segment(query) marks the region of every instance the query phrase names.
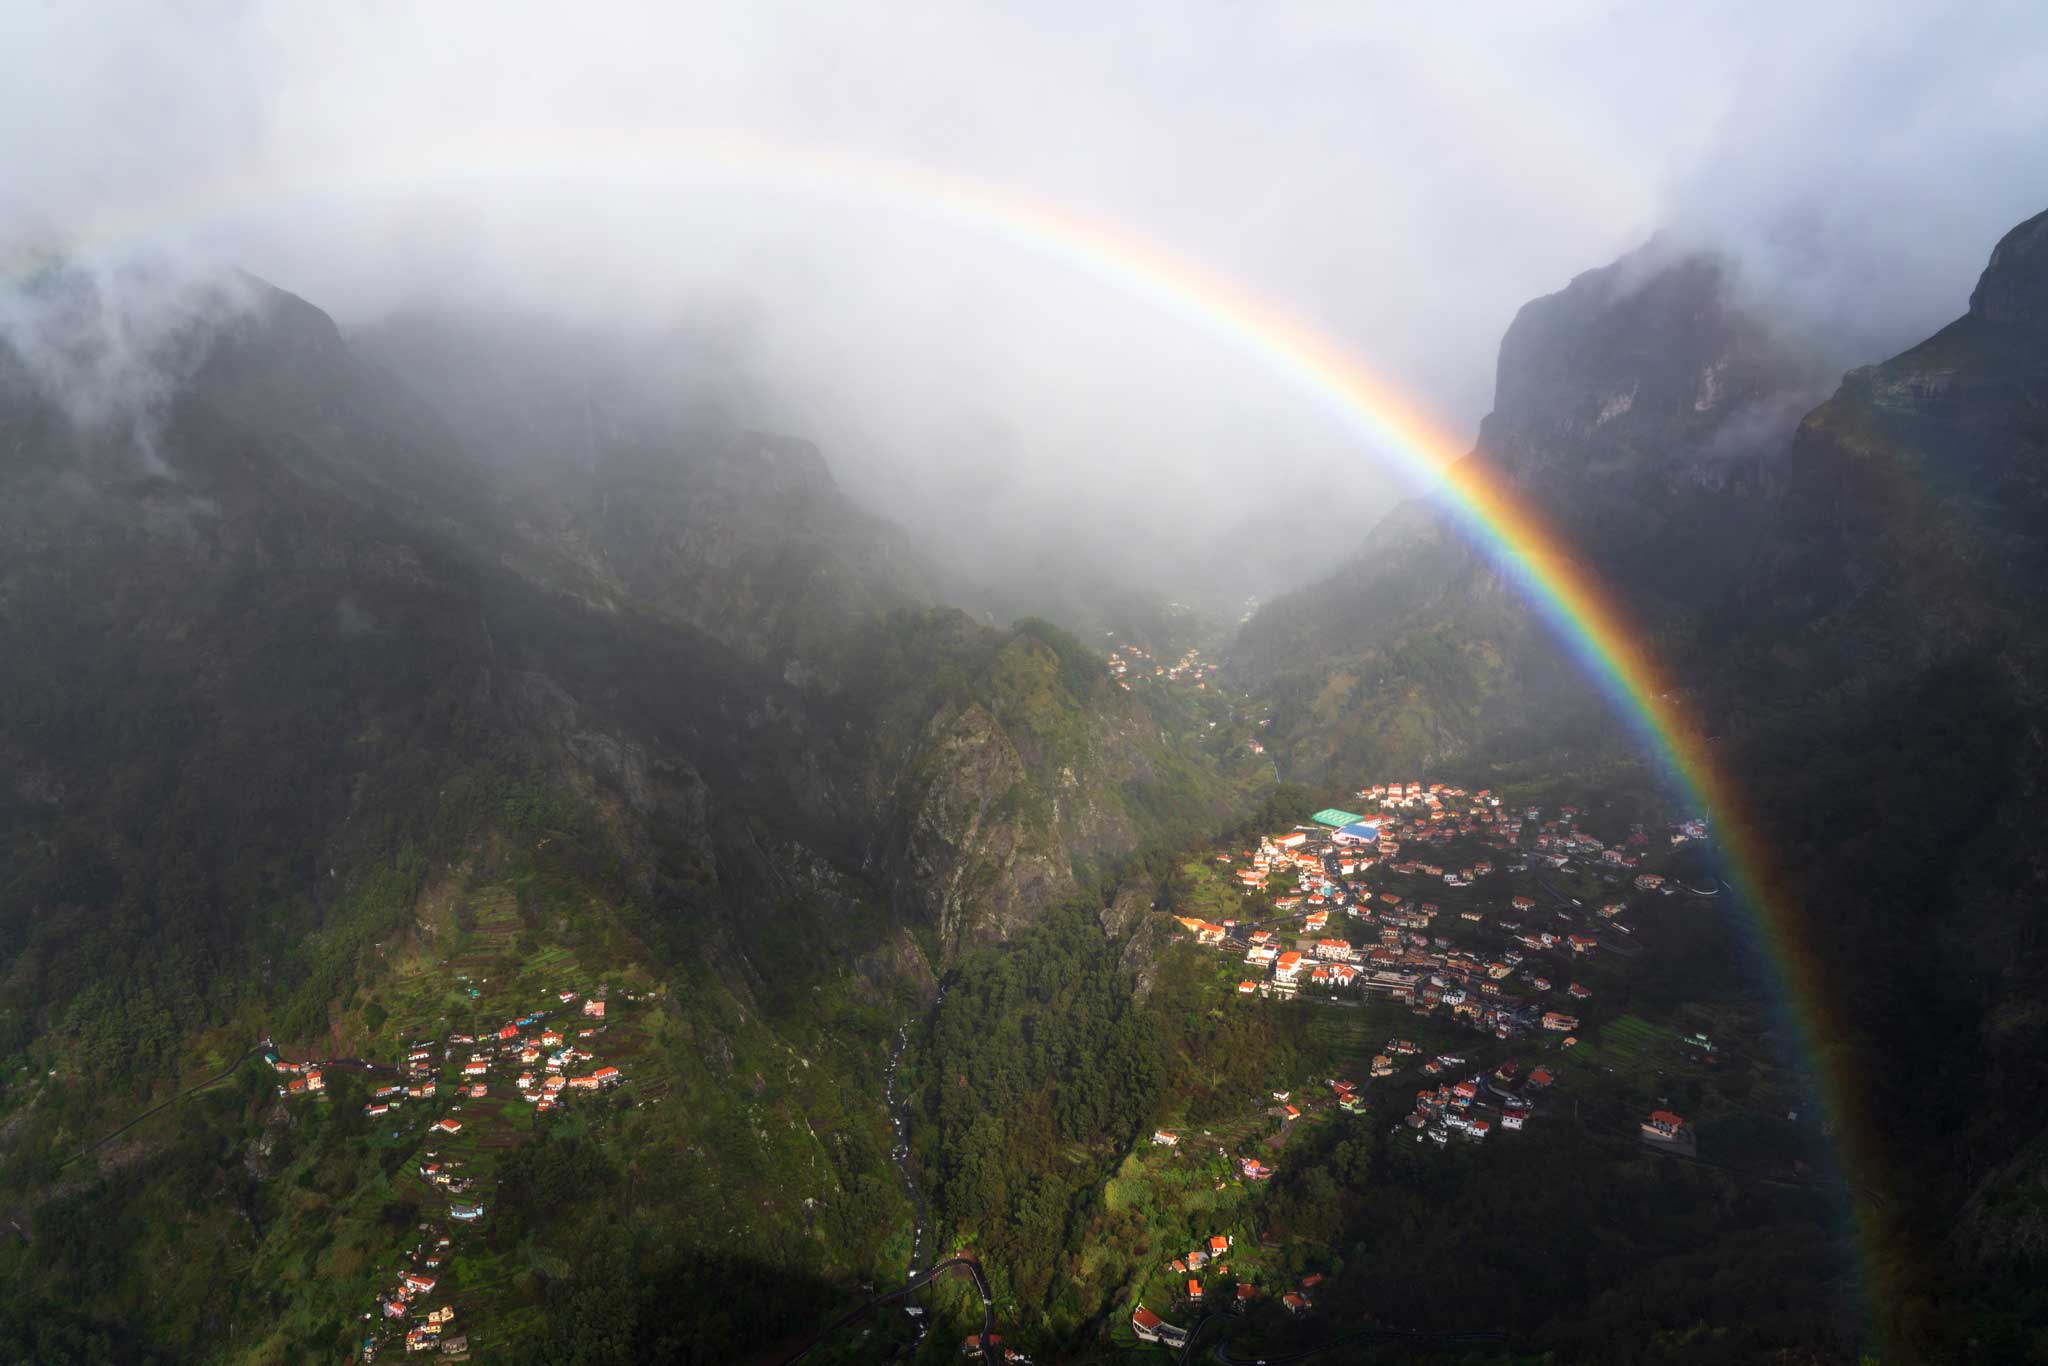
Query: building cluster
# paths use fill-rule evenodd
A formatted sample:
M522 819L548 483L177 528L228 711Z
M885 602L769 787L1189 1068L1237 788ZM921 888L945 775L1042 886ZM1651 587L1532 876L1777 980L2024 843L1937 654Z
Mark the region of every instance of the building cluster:
M1199 1313L1210 1308L1211 1290L1224 1301L1221 1307L1227 1312L1242 1313L1256 1303L1264 1291L1249 1280L1230 1281L1228 1264L1219 1260L1230 1249L1230 1239L1219 1235L1210 1239L1206 1249L1198 1249L1186 1259L1176 1259L1172 1265L1177 1278L1187 1270L1209 1267L1219 1284L1210 1287L1200 1276L1189 1277L1181 1303L1192 1312ZM1162 1318L1141 1303L1134 1308L1129 1322L1138 1339L1177 1349L1186 1346L1188 1331ZM1319 1273L1304 1276L1297 1287L1282 1292L1279 1303L1290 1313L1300 1317L1310 1312L1325 1278Z
M378 1297L379 1316L393 1325L406 1324L402 1340L406 1353L437 1352L449 1360L466 1360L468 1353L467 1334L455 1332L456 1308L451 1304L429 1305L442 1280L439 1271L450 1254L451 1237L443 1230L424 1224L420 1226L421 1239L407 1256L408 1269L401 1271L395 1286ZM374 1335L363 1342L364 1359L374 1359L380 1344Z
M294 1062L281 1059L274 1050L266 1049L265 1060L284 1079L279 1086L279 1094L288 1098L299 1096L324 1093L326 1086L324 1072L320 1065L304 1061Z
M1123 690L1130 691L1132 682L1154 680L1167 683L1192 682L1198 690L1207 690L1207 682L1218 670L1218 664L1202 660L1199 650L1191 648L1172 663L1158 661L1144 647L1119 641L1108 653L1107 665L1110 676Z
M1504 1042L1541 1032L1565 1034L1572 1045L1580 1022L1572 1011L1551 1008L1556 963L1598 954L1602 925L1626 934L1618 901L1580 918L1558 896L1547 914L1533 895L1518 893L1491 907L1468 902L1452 915L1417 886L1430 880L1462 889L1496 873L1527 874L1533 865L1566 866L1573 858L1633 868L1650 836L1637 827L1618 851L1579 829L1577 808L1506 810L1496 794L1443 784L1392 782L1359 789L1359 805L1378 810L1372 817L1336 808L1316 812L1305 826L1261 837L1255 847L1212 855L1246 896L1265 896L1274 913L1271 919L1176 919L1194 942L1241 955L1248 970L1236 983L1237 995L1290 997L1302 993L1383 995L1423 1015L1438 1013ZM1591 987L1570 980L1559 1006L1590 999ZM1646 891L1664 886L1659 874L1638 873L1633 883ZM1490 944L1474 945L1474 933L1489 931L1499 936Z
M397 1068L398 1080L373 1087L363 1111L378 1120L412 1102L435 1100L447 1091L450 1107L425 1126L427 1145L415 1167L422 1181L450 1198L446 1218L460 1226L483 1221L487 1208L471 1194L477 1182L462 1158L440 1152L437 1140L463 1134L462 1101L486 1098L509 1079L513 1091L543 1112L561 1107L570 1093L602 1091L625 1080L617 1066L590 1066L607 1018L606 989L601 986L586 999L575 990L558 991L549 1005L477 1033L455 1032L444 1041L425 1039L409 1043ZM370 1360L393 1341L402 1341L406 1353L437 1352L450 1360L467 1360L468 1335L454 1333L455 1307L434 1302L451 1242L448 1233L422 1224L422 1242L410 1252L396 1281L377 1296L375 1308L365 1316L387 1331L370 1333L361 1344L362 1359ZM265 1041L265 1060L285 1079L279 1091L288 1097L326 1091L322 1065L282 1060ZM366 1071L388 1070L355 1060L325 1063L326 1070L345 1065Z
M1419 1140L1426 1138L1439 1145L1447 1144L1454 1135L1473 1142L1483 1142L1497 1128L1508 1132L1523 1130L1533 1114L1533 1095L1547 1089L1555 1080L1547 1068L1537 1067L1524 1074L1518 1062L1502 1062L1491 1074L1476 1072L1461 1080L1443 1082L1417 1091L1413 1108L1401 1121ZM1441 1054L1432 1061L1438 1072L1463 1065L1464 1059Z

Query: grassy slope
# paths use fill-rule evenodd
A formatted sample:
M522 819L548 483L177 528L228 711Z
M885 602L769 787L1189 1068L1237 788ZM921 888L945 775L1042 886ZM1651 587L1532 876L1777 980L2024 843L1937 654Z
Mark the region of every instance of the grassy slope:
M91 1168L74 1168L53 1202L19 1169L0 1199L28 1215L29 1239L0 1241L0 1279L13 1287L13 1303L97 1325L115 1359L155 1350L178 1360L271 1361L330 1358L359 1336L375 1290L390 1285L423 1220L445 1227L446 1199L417 1174L422 1152L464 1162L485 1205L530 1210L529 1216L456 1229L443 1287L481 1360L513 1360L550 1339L550 1303L574 1289L595 1244L648 1240L708 1267L774 1267L789 1301L815 1313L845 1288L900 1264L907 1209L886 1165L887 1126L877 1100L882 1041L914 997L914 974L873 968L882 927L829 880L740 930L656 925L612 884L591 875L574 831L529 828L430 883L402 932L368 944L357 967L362 986L335 1000L324 1036L279 1041L287 1058L346 1053L390 1064L408 1041L482 1029L555 1002L553 992L610 984L615 1012L587 1046L630 1079L614 1096L578 1096L559 1116L540 1118L518 1100L506 1069L493 1068L489 1099L415 1101L372 1126L359 1112L366 1081L331 1068L332 1097L281 1101L266 1067L251 1062L230 1082L142 1124ZM568 1193L498 1189L500 1171L514 1155L566 1146L582 1154ZM703 1331L739 1344L762 1333L709 1304ZM189 1041L190 1071L211 1067L235 1042L219 1036ZM700 957L674 958L658 941L671 936L718 945ZM426 1127L459 1103L460 1134L429 1141ZM52 1357L95 1354L91 1340Z

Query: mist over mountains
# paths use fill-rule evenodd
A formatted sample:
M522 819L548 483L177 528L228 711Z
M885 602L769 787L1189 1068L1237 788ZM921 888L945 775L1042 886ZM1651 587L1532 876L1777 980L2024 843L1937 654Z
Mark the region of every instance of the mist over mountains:
M1297 1360L1868 1363L2030 1361L2048 1344L2042 792L2048 780L2048 30L2035 6L1861 8L1827 2L1788 10L1401 14L1322 8L626 7L581 17L521 5L204 10L17 8L0 19L18 68L0 96L0 1359L58 1363L435 1359L514 1363ZM1642 734L1578 631L1531 595L1564 573L1611 609L1699 743ZM1552 543L1478 526L1442 461L1543 523Z
M874 1064L875 1015L981 972L990 944L1102 943L1112 1063L1140 1068L1116 1101L1059 1120L1112 1151L1161 1091L1129 1036L1148 992L1186 989L1145 907L1187 894L1169 852L1243 817L1280 778L1335 792L1357 772L1458 769L1511 789L1596 781L1633 804L1657 801L1633 747L1500 565L1431 497L1399 504L1334 574L1259 609L1234 636L1162 610L1157 595L1093 596L1086 619L1232 638L1214 697L1124 681L1096 646L1041 618L995 627L956 607L974 588L901 526L848 498L817 446L746 425L747 391L717 330L632 338L520 315L408 314L350 337L314 305L247 276L147 290L59 266L21 290L0 375L8 447L0 571L7 649L7 969L10 1040L78 1070L78 1084L10 1091L9 1178L31 1183L188 1054L261 1030L290 1049L371 1050L410 978L382 960L511 944L559 943L582 968L693 984L663 1029L684 1031L697 1117L608 1139L608 1160L638 1168L670 1143L734 1143L710 1102L735 1048L798 1051L853 1088ZM2042 859L2021 817L2040 781L2039 461L2043 254L2038 216L2002 238L1962 318L1898 357L1853 371L1822 401L1822 362L1750 312L1725 259L1654 243L1525 306L1500 346L1498 397L1471 455L1542 511L1644 627L1751 788L1796 882L1801 931L1847 983L1820 1048L1895 1063L1855 1069L1852 1114L1897 1111L1924 1085L1951 1100L1891 1126L1850 1173L1886 1203L1884 1273L2017 1290L2036 1228L2019 1197L2039 1175L2014 1127L2040 1093L2038 1031L2013 1012L2042 968L2030 919L2012 900ZM167 1171L221 1171L248 1140L226 1109L194 1147L143 1147L58 1196L106 1211L156 1199ZM889 1222L879 1203L802 1255L778 1302L809 1317ZM36 1338L61 1357L116 1324L128 1345L203 1342L145 1311L131 1296ZM1043 1296L1037 1217L1011 1214L988 1231L1012 1298ZM963 1113L928 1160L957 1219L987 1133ZM820 1169L822 1199L846 1204L881 1168L850 1148ZM1938 1353L1946 1323L1901 1303L1884 1311L1887 1340ZM498 1318L574 1293L573 1280L470 1301ZM31 1256L63 1227L43 1196L13 1203ZM249 1256L291 1256L327 1215L272 1225ZM763 1102L792 1126L824 1120L793 1074ZM785 1239L805 1217L745 1180L734 1193L771 1210ZM1929 782L1978 794L1941 816L1910 799ZM1517 1330L1583 1345L1591 1320L1564 1316ZM1923 1230L1968 1209L1970 1241L1937 1244ZM343 1204L345 1131L318 1140ZM253 1155L246 1217L277 1218ZM293 1334L331 1332L294 1291ZM1074 591L1056 572L1019 593Z

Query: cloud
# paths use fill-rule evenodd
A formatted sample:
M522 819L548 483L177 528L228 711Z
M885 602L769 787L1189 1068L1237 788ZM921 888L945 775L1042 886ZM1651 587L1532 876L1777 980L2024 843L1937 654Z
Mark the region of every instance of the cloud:
M2048 186L2047 40L2038 6L1847 5L1412 7L1198 3L859 6L618 4L570 14L554 4L373 2L347 6L11 6L0 18L0 43L22 55L0 97L0 238L247 266L359 327L430 300L658 330L699 311L749 317L752 415L818 441L855 495L997 569L1081 545L1163 579L1240 556L1248 536L1287 543L1286 567L1305 575L1345 554L1371 513L1416 486L1411 471L1250 335L1040 234L893 189L849 166L962 178L1171 249L1327 333L1456 433L1472 433L1490 401L1496 346L1516 308L1663 229L1734 254L1754 295L1845 365L1923 334L1958 312L1991 244ZM773 159L716 154L735 137L788 150Z
M144 470L160 476L171 473L157 446L161 423L176 389L196 372L208 353L204 339L217 323L251 306L252 297L243 276L139 252L114 261L52 262L0 288L0 351L20 365L36 390L58 404L81 437L100 444L110 434L123 437Z

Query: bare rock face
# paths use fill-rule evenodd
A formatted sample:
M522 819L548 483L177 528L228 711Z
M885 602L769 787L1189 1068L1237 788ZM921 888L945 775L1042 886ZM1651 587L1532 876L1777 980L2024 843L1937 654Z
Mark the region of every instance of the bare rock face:
M1043 828L1028 832L1023 818L1030 778L1014 744L993 715L979 704L933 718L920 760L899 870L899 887L906 889L919 917L936 925L943 944L1007 938L1024 911L1071 885L1071 874L1058 860L1057 833Z
M1788 467L1786 500L1773 535L1775 574L1755 595L1759 614L1828 620L1829 655L1813 651L1813 667L1852 681L1925 668L1992 642L2002 652L2036 638L2013 614L2038 617L2041 575L2048 572L2048 212L2013 228L1994 249L1965 315L1917 346L1881 363L1850 371L1835 394L1802 422Z
M1700 629L1700 616L1750 564L1760 508L1774 493L1777 470L1801 417L1824 392L1816 364L1747 308L1725 262L1655 242L1522 307L1500 345L1495 405L1468 459L1542 514L1572 555L1636 607L1645 625L1682 645ZM1448 501L1436 498L1404 504L1371 530L1357 557L1325 582L1267 605L1243 631L1232 662L1242 676L1279 694L1271 747L1287 775L1311 779L1388 764L1403 767L1453 761L1517 731L1598 730L1591 714L1600 704L1489 544L1492 535Z
M2048 328L2048 210L2011 229L1997 244L1970 300L1970 315L1988 322L2036 330Z

